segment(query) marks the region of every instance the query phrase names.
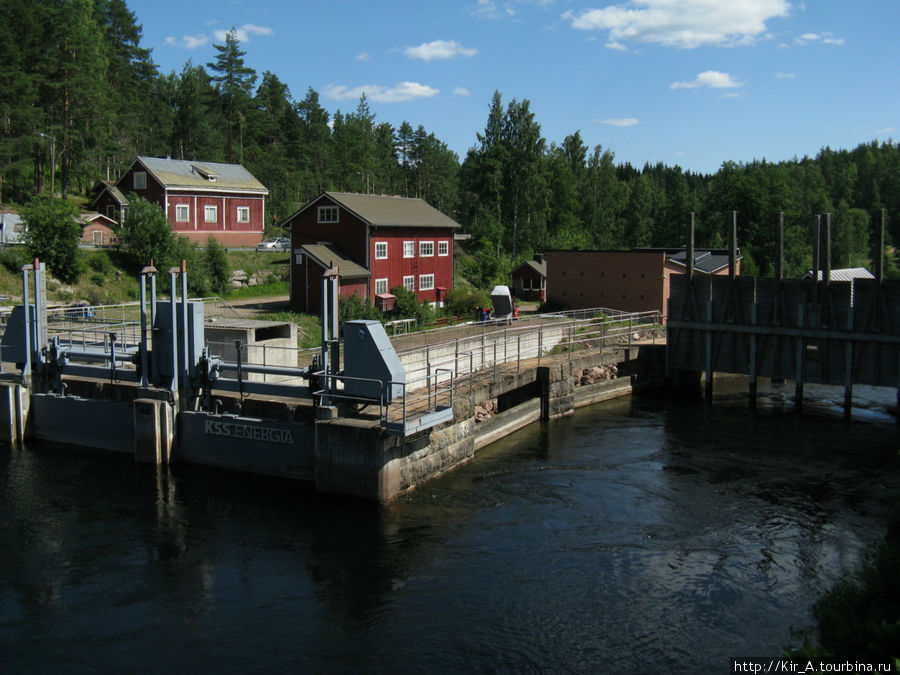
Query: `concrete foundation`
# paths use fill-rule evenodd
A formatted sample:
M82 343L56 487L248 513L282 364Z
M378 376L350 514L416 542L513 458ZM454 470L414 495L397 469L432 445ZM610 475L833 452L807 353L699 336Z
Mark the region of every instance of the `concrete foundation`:
M134 454L135 461L160 465L185 462L314 482L319 492L384 502L472 459L477 450L531 423L573 414L575 408L632 392L632 376L577 386L575 374L600 363L597 355L503 374L461 395L458 391L451 421L407 437L389 436L377 418L336 416L338 408L314 408L309 401L281 400L221 400L221 414L186 411L178 413L178 396L166 390L112 387L97 383L80 388L98 397L29 394L20 384L0 384L0 440L16 442L29 437ZM489 416L476 412L476 401L497 401Z

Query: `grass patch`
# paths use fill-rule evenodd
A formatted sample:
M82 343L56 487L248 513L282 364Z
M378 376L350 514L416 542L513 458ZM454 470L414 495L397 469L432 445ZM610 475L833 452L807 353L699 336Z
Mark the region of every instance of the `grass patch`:
M297 324L298 328L298 347L302 349L309 349L321 347L321 322L320 317L302 313L289 311L266 313L263 318L269 320L291 322Z

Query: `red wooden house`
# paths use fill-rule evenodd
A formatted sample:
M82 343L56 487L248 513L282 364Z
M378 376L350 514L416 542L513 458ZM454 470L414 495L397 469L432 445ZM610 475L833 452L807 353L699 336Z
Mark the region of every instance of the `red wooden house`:
M210 234L227 246L241 246L254 245L262 239L265 220L264 200L269 191L241 165L154 158L138 156L129 169L114 184L102 183L92 203L93 208L122 224L128 204L127 195L133 193L163 207L176 234L198 242L205 241Z
M298 311L317 313L321 311L320 290L322 273L325 265L337 265L341 278L341 297L348 297L355 293L387 310L391 305L391 289L402 286L414 292L420 300L441 305L453 283L453 234L462 226L421 199L331 192L324 192L281 223L292 232L291 305Z

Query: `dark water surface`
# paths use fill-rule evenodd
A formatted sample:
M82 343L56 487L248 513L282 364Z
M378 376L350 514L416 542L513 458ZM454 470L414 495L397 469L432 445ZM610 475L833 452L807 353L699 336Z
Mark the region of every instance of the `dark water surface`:
M578 411L574 417L525 429L480 452L473 462L386 507L323 498L296 484L186 466L158 471L126 457L48 446L26 450L0 449L0 671L5 672L274 672L433 672L437 671L726 672L731 656L778 656L793 627L808 626L815 596L857 563L866 543L883 537L900 482L897 429L893 424L859 423L733 408L623 399Z

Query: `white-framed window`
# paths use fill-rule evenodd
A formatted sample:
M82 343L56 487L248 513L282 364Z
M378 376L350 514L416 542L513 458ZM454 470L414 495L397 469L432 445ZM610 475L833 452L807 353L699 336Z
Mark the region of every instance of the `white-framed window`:
M375 259L388 259L388 242L381 241L383 242L375 242Z
M147 175L145 171L135 171L133 175L133 189L146 189L146 183Z
M434 241L419 241L419 257L430 257L434 255Z
M411 258L415 257L415 241L403 241L403 258Z
M419 290L422 291L430 290L434 289L434 274L419 275Z
M449 241L438 241L438 256L449 256Z
M190 206L187 204L176 204L175 209L175 216L176 222L190 222Z
M414 274L409 276L403 276L403 286L408 290L415 293L415 278Z
M375 294L384 294L388 293L388 279L386 278L375 279Z
M237 206L237 223L250 223L250 206Z
M205 205L204 208L204 222L210 223L214 223L218 221L217 214L217 206L213 205Z
M318 223L335 223L339 222L338 215L339 210L337 206L320 206L318 209Z

